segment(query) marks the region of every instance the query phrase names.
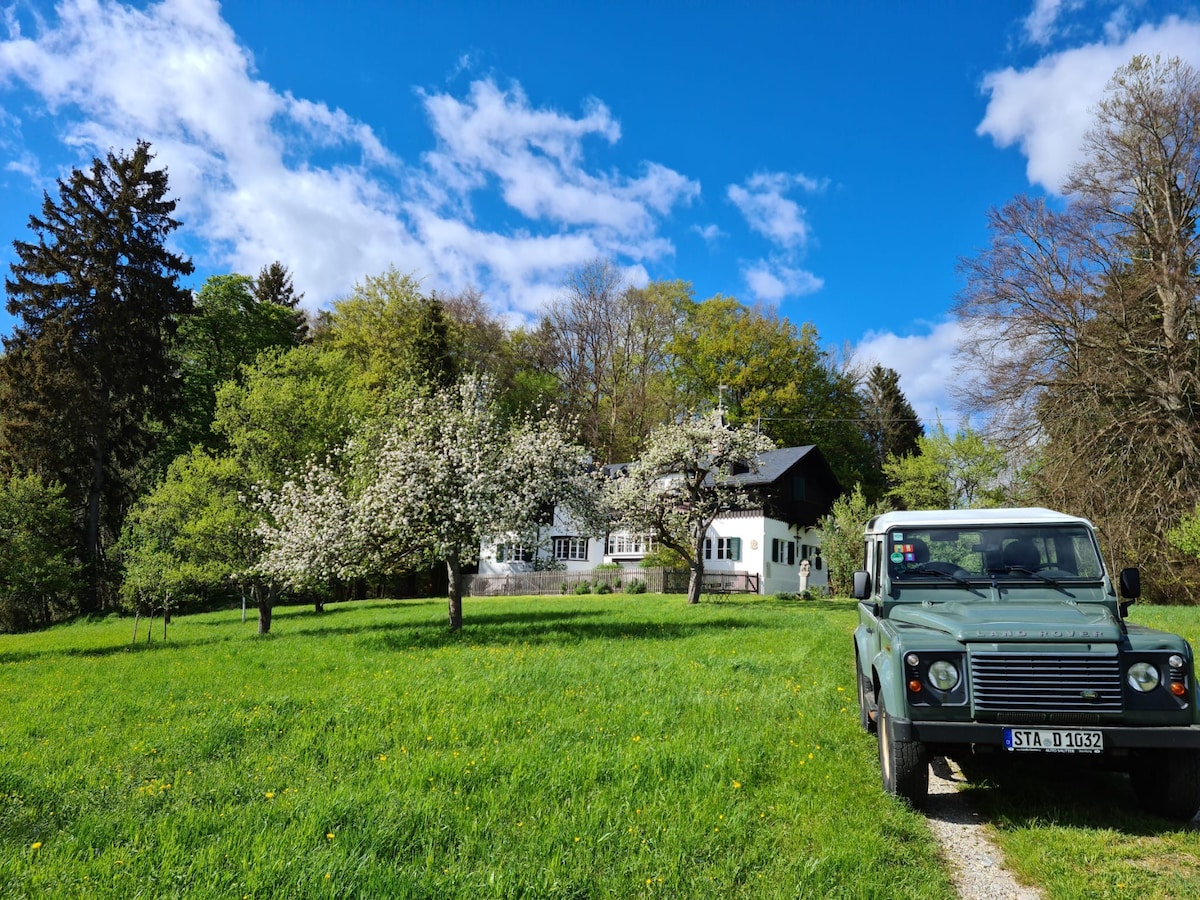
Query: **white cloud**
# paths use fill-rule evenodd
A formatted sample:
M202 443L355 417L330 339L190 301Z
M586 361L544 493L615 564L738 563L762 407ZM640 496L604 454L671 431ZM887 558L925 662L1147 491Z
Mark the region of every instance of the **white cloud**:
M758 260L743 267L742 274L749 288L757 299L773 303L778 302L788 297L793 297L816 292L823 287L824 281L808 271L790 266L782 262L770 260Z
M770 259L759 259L742 265L742 274L747 286L756 299L771 302L818 291L823 285L822 279L799 267L798 262L811 241L811 230L805 209L785 194L798 188L810 193L822 192L828 183L799 173L761 172L750 177L742 185L729 185L726 191L727 197L738 209L752 230L766 238L777 249Z
M742 185L730 185L727 189L727 196L739 210L751 228L778 246L788 249L804 249L810 238L810 229L804 208L784 195L794 188L801 188L809 192L817 192L824 189L823 183L797 173L759 173L752 176Z
M1107 24L1107 39L1051 54L1029 69L1019 70L1009 68L986 75L983 87L989 98L986 114L976 133L989 136L1001 147L1017 145L1027 158L1027 177L1054 194L1060 192L1074 164L1080 159L1080 148L1094 109L1114 72L1137 54L1177 56L1200 67L1200 22L1169 17L1157 24L1147 24L1130 33L1119 31L1121 18L1115 15Z
M657 163L645 163L640 178L591 174L583 166L583 141L593 135L613 144L620 136L620 128L605 105L594 100L580 119L552 111L532 108L519 86L504 91L491 81L476 81L465 101L446 94L422 95L439 146L424 158L435 184L427 187L430 197L449 189L469 211L468 194L496 179L505 202L531 220L611 229L619 235L639 237L654 232L654 214L667 213L676 203L688 202L699 194L699 184Z
M1063 6L1063 0L1035 0L1034 7L1024 21L1027 36L1032 42L1043 45L1048 44L1054 35L1056 26Z
M394 266L420 275L428 287L455 290L473 284L501 310L532 312L570 269L596 257L624 254L636 262L673 253L672 244L659 233L661 219L699 195L699 184L660 164L645 161L635 175L589 170L584 154L588 140L614 143L622 137L619 124L602 102L588 101L579 117L534 107L518 86L502 89L490 80L475 81L463 99L444 93L422 94L436 146L417 163L398 161L369 126L322 103L280 92L256 76L253 60L222 17L216 0L169 0L135 9L108 0L63 0L54 23L38 23L36 36L23 35L8 13L8 40L0 40L0 88L23 84L47 111L65 144L78 149L80 160L146 139L169 172L189 241L214 256L206 263L252 274L275 258L287 264L310 303L322 303L343 295L362 277ZM471 219L472 193L496 185L518 224L505 233L480 230ZM0 144L10 169L29 170L25 148ZM315 161L331 147L342 162L331 165Z
M929 323L927 333L903 336L886 332L867 332L855 348L855 360L866 366L876 363L895 370L900 376L900 387L927 429L940 419L951 430L961 423L950 389L962 376L957 372L960 362L954 356L963 335L963 327L953 320L940 323Z

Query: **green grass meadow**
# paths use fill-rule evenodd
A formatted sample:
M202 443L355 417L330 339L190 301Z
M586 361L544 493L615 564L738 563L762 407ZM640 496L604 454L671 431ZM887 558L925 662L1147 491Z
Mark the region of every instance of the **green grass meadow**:
M132 621L120 618L0 639L4 719L0 727L0 891L4 896L189 897L944 897L953 895L921 818L880 793L873 742L858 730L849 648L854 619L850 603L754 599L689 607L680 596L467 599L463 632L448 633L443 602L411 601L277 610L270 637L260 639L236 611L175 618L167 637L130 649Z
M447 632L443 601L397 601L276 610L271 636L260 638L237 610L175 618L163 642L160 621L131 648L132 620L117 617L0 639L0 897L429 898L952 897L954 892L925 821L880 789L874 739L858 728L850 637L856 620L853 603L747 597L689 607L681 596L467 598L463 632ZM989 772L972 791L992 819L1015 868L1050 897L1200 895L1198 833L1065 791L1060 778L1014 802L1012 772Z

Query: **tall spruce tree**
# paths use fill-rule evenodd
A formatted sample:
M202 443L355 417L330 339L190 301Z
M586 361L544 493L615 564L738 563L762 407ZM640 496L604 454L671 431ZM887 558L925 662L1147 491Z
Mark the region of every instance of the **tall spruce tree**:
M173 411L178 383L169 348L179 321L192 310L191 294L177 280L193 271L191 262L167 249L166 240L180 224L171 217L177 203L167 198L167 170L151 168L150 144L140 141L131 153L113 152L58 182L58 199L45 195L40 216L29 217L35 241L13 241L17 257L6 280L7 311L18 319L0 362L0 460L7 471L30 471L62 484L74 513L79 554L85 565L88 587L80 605L85 611L101 608L106 600L105 548L115 540L124 513L136 491L138 470Z
M867 438L875 454L877 464L881 469L889 456L902 457L917 452L919 439L925 431L916 413L899 386L899 373L876 363L869 373L861 391L863 402Z
M292 310L294 327L293 340L296 345L309 341L309 328L306 315L299 305L305 294L295 292L291 275L286 266L277 260L262 268L253 283L254 299L261 304L270 303Z

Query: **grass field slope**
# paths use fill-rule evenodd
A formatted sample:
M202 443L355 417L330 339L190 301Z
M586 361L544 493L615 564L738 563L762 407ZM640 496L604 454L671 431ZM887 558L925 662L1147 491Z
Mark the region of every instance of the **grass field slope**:
M115 617L0 640L0 897L594 898L952 897L953 891L924 820L881 791L873 739L858 729L850 636L856 620L852 603L750 597L689 607L678 595L468 599L464 631L449 633L442 601L399 601L278 610L272 635L261 639L236 610L182 617L131 647L132 621ZM1196 833L1120 812L1117 829L1089 818L1004 805L984 786L978 798L991 804L1024 878L1048 886L1048 896L1152 896L1160 888L1184 896L1198 886Z

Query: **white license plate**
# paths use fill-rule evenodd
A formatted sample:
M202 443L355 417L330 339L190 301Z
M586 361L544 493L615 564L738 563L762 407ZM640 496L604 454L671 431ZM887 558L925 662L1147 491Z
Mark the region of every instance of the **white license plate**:
M1004 733L1004 744L1006 749L1012 751L1032 751L1078 753L1099 753L1103 751L1102 732L1095 730L1040 729L1005 728Z

